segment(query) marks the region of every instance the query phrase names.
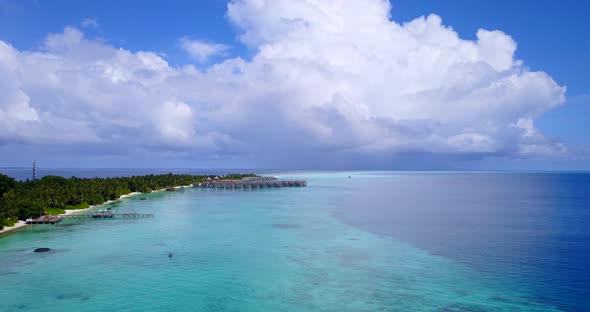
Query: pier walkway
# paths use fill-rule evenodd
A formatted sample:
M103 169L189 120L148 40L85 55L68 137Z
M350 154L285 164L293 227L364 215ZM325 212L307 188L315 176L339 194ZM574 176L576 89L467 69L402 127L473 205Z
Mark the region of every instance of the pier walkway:
M94 219L101 218L99 219L106 218L153 218L154 216L155 215L151 214L127 213L93 213L95 214L82 215L70 214L72 215L67 215L59 216L64 218L65 219L88 219L92 218Z
M86 214L87 215L79 214L65 215L55 216L42 216L38 218L34 219L30 219L25 222L28 224L55 224L60 222L65 219L89 219L122 218L127 219L148 218L152 218L155 216L152 214L128 213L102 213Z

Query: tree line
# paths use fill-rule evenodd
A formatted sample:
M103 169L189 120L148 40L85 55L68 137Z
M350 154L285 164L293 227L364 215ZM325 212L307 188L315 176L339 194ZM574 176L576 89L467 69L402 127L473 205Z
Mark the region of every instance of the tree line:
M205 180L214 176L201 176L185 174L170 174L106 178L79 178L73 177L68 179L60 176L46 176L40 179L29 181L18 181L8 176L0 174L0 230L5 226L11 226L19 220L25 220L29 218L34 218L47 214L61 212L65 209L77 209L86 208L92 205L101 204L109 200L117 199L121 196L133 192L147 193L170 186L187 185ZM238 179L256 175L250 174L231 174L223 177L223 179Z

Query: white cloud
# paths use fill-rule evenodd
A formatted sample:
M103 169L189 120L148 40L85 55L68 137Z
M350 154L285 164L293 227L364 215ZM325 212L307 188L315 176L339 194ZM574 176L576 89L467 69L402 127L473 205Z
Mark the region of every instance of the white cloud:
M204 63L208 61L211 57L216 56L221 56L225 55L229 51L230 47L226 45L215 43L208 43L208 42L191 39L184 37L179 40L180 46L192 57L200 63Z
M81 22L80 24L81 28L98 28L100 25L96 19L90 18L84 18Z
M123 142L127 152L148 151L198 158L238 158L245 163L266 166L389 166L393 156L408 153L443 154L447 156L481 158L490 156L521 157L562 155L567 151L563 144L545 137L533 126L536 117L564 102L565 88L560 86L546 73L531 71L513 56L517 46L511 37L500 31L478 30L476 40L464 40L438 16L421 17L402 25L389 20L390 2L379 0L348 1L234 0L228 6L228 18L239 30L240 39L257 53L251 59L229 58L202 71L191 65L173 67L155 52L134 52L87 39L79 29L66 28L62 34L49 34L42 51L19 51L0 41L0 145L12 142L54 142L73 145L85 142L114 149ZM200 63L227 52L227 46L181 38L180 45Z

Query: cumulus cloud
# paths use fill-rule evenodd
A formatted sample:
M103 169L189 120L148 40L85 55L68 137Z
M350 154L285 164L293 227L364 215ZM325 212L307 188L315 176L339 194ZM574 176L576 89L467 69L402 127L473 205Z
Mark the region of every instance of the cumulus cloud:
M464 40L436 14L400 24L390 20L390 2L381 0L346 1L234 0L228 4L227 17L238 28L240 41L256 52L251 59L229 58L201 70L191 65L172 66L156 52L135 52L87 39L79 29L68 27L62 33L49 35L40 51L20 51L0 40L0 145L46 142L77 147L81 142L109 150L125 144L126 153L165 153L166 157L182 157L188 162L197 159L238 159L249 165L295 167L400 166L392 161L400 155L436 154L449 158L521 157L562 155L567 152L564 145L541 134L533 125L536 117L564 102L565 89L544 72L530 70L514 56L518 44L502 31L479 29L476 40ZM199 62L206 62L211 56L226 53L226 46L181 38L180 45Z
M190 39L186 37L182 37L179 41L181 47L192 57L200 63L204 63L208 61L211 57L216 56L222 56L226 54L230 48L229 46L223 44L213 43L198 40Z

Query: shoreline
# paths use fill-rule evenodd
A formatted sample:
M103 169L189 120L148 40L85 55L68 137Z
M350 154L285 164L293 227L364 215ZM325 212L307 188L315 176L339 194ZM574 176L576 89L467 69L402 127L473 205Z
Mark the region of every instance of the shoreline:
M26 222L21 220L20 220L14 225L9 227L5 227L1 230L0 231L0 236L16 231L27 226Z
M139 192L130 192L132 193L122 195L117 199L113 200L109 200L101 204L93 205L91 205L87 208L81 209L75 209L71 210L65 209L66 213L62 214L60 214L60 216L64 215L68 215L72 214L76 212L81 212L105 205L111 204L126 198L145 193Z
M59 214L59 216L68 215L78 212L83 212L98 207L111 204L119 201L126 198L143 194L150 194L150 193L136 192L130 192L132 193L122 195L117 199L107 201L101 204L95 205L90 205L90 207L82 209L64 210L67 212L63 214ZM14 226L8 227L4 227L4 229L0 230L0 236L4 236L6 234L15 232L18 230L25 228L29 225L25 221L19 220ZM182 188L187 188L192 187L192 183L191 185L178 186L174 186L175 190ZM157 190L153 190L151 193L161 192L165 191L167 189L165 188Z

